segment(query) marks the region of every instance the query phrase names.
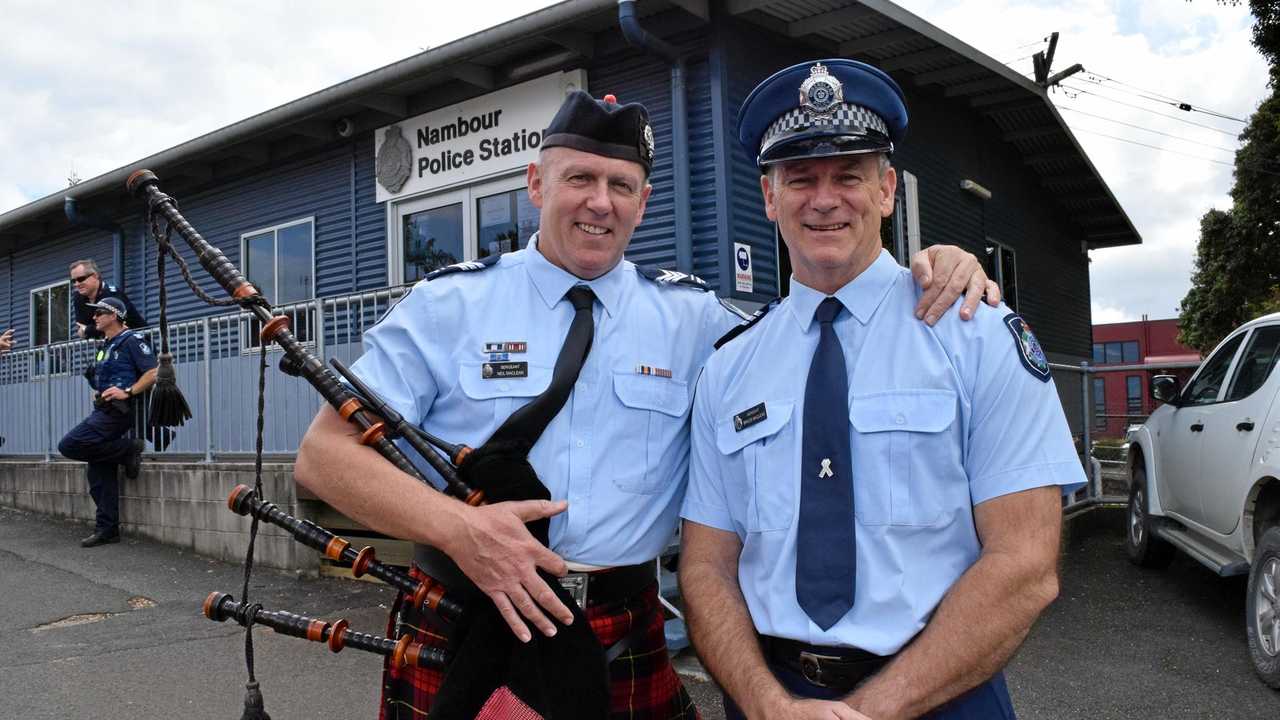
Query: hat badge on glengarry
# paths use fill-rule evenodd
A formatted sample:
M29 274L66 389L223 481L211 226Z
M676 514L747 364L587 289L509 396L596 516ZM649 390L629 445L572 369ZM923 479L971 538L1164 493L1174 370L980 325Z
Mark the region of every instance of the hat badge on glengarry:
M813 115L823 118L830 118L838 106L843 103L843 85L837 78L830 74L827 68L821 63L816 63L810 70L810 76L803 81L799 89L800 106Z
M651 162L655 152L655 142L653 130L649 124L645 123L642 130L642 139L644 150L648 153L644 156Z

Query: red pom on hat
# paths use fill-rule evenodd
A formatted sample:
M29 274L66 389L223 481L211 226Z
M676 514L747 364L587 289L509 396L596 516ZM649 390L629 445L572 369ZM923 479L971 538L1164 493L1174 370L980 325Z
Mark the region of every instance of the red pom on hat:
M606 94L603 98L604 103L617 104L617 100L615 95L611 94Z

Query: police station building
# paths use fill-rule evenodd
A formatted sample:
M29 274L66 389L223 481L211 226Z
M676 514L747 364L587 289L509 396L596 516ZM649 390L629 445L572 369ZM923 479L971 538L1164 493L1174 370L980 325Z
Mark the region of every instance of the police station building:
M359 357L361 334L412 284L434 268L525 247L539 218L525 194L525 167L538 156L542 133L568 89L577 88L648 106L656 148L649 208L625 255L633 262L699 275L720 295L748 309L788 292L789 267L774 225L765 218L757 167L736 140L737 112L750 88L779 68L819 57L846 57L866 61L890 73L904 89L911 119L906 142L892 157L900 178L895 212L882 231L884 245L901 262L930 243L954 243L985 259L1010 304L1029 321L1052 362L1080 363L1091 357L1089 250L1141 242L1130 221L1039 85L887 0L570 0L414 56L257 115L0 215L0 329L15 328L15 350L0 359L0 503L67 517L93 517L80 466L57 457L57 440L90 409L82 371L96 348L75 338L67 264L83 257L96 258L106 282L124 289L155 328L159 312L157 259L140 204L125 193L125 179L135 168L151 168L194 226L292 319L295 333L326 359ZM224 510L233 484L251 479L257 385L256 324L247 317L201 303L170 262L166 265L171 347L193 416L161 454L152 445L140 479L122 485L124 529L217 556L239 557L247 521ZM276 462L269 466L266 495L289 511L335 521L318 502L297 498L288 462L321 399L303 381L272 370L268 380L266 448ZM262 563L314 569L315 554L268 530L258 543ZM1069 418L1079 422L1080 379L1058 377ZM223 294L181 247L205 290Z

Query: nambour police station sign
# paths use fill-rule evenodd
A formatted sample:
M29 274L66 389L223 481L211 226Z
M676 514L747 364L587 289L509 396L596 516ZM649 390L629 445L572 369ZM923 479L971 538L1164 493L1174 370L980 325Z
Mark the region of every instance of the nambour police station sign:
M375 131L377 202L414 195L524 167L536 159L545 127L549 124L570 89L586 89L586 72L581 70L552 74L398 122Z

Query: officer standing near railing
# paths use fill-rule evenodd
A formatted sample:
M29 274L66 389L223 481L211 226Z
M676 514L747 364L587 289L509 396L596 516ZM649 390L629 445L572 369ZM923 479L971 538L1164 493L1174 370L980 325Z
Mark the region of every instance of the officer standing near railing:
M119 521L117 465L124 465L126 478L133 479L138 476L144 442L140 439L132 440L126 437L134 422L133 397L141 395L155 382L158 362L146 341L125 326L126 305L117 298L108 297L89 305L96 331L105 338L104 346L97 352L95 363L87 375L94 392L94 409L87 418L72 429L59 443L59 452L67 458L86 462L90 493L97 507L95 532L81 541L83 548L119 542Z

